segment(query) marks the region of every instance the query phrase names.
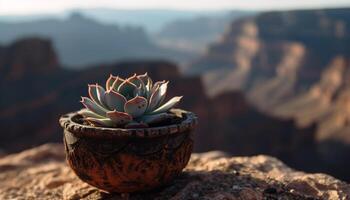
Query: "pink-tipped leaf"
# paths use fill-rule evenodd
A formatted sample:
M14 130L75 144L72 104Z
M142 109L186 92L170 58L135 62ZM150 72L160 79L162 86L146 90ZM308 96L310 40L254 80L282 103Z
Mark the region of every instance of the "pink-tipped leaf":
M98 103L99 103L98 97L97 95L96 84L89 84L88 86L88 90L89 96L92 100Z
M146 86L145 85L143 81L135 74L134 75L127 79L129 81L134 84L139 88L141 86L142 88Z
M81 103L89 110L97 114L102 116L106 116L106 114L107 110L92 100L86 97L82 97Z
M113 84L110 88L110 89L114 89L112 90L118 91L119 86L120 86L125 80L121 78L118 76L117 76Z
M97 84L93 84L95 85L88 85L89 90L89 94L90 98L98 104L102 106L106 105L105 104L104 94L105 92L104 88Z
M111 89L114 83L118 77L117 76L113 76L111 73L110 75L106 82L106 89L107 91Z
M80 109L82 110L78 111L78 115L79 114L86 118L90 117L95 118L101 119L102 118L106 118L93 112L87 109Z
M107 115L116 125L121 126L119 125L124 125L132 121L132 117L128 114L123 112L119 112L115 110L113 111L107 112Z
M96 83L96 87L97 95L100 105L105 106L106 102L105 104L105 92L106 92L104 88L101 86L97 84Z
M147 108L147 99L141 96L137 96L133 98L128 101L127 101L124 107L125 112L126 112L132 116L132 117L136 118L143 115L145 112Z
M156 88L154 90L150 98L149 106L147 111L150 112L151 112L159 107L164 99L166 94L168 83L168 82L163 81L161 82L156 82L155 85Z
M106 92L105 93L105 100L107 105L110 110L116 110L120 112L123 112L124 110L124 105L126 102L127 101L125 97L117 92L114 91L114 90L110 90Z
M125 98L130 99L134 96L134 92L137 88L136 85L127 80L125 80L118 88L117 92L125 97Z
M142 79L142 83L143 82L145 86L144 91L144 95L141 96L143 96L147 99L149 100L151 94L151 90L153 83L152 79L149 77L147 73L146 73L142 75L139 75L138 77L141 81Z
M137 77L145 84L143 85L147 85L149 82L152 86L152 81L150 77L149 78L147 71L146 73L142 75L138 75Z
M155 110L150 113L150 114L154 114L166 112L172 108L178 103L179 103L182 98L182 96L176 96L178 97L174 97L164 104L159 107Z
M157 97L158 98L157 92L158 94L159 90L159 85L156 85L158 86L154 89L153 90L153 91L149 99L147 110L147 112L151 112L152 111L156 108L156 105L158 101Z

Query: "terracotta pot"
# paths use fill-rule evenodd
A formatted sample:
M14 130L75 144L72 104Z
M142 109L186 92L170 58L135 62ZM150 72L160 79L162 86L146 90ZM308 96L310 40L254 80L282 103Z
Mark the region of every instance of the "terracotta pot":
M81 116L76 113L72 113L65 115L60 118L60 123L64 130L64 141L67 161L72 169L81 180L104 191L110 192L129 193L150 190L168 183L180 173L187 164L191 155L193 146L193 135L194 129L197 123L197 118L193 113L177 109L173 109L171 112L177 113L183 116L183 119L174 124L156 127L135 129L127 129L96 127L87 125L83 125Z

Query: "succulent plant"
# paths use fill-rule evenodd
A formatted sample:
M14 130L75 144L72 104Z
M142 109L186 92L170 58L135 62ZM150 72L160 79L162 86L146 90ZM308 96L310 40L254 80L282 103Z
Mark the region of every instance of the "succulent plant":
M133 127L146 127L152 124L161 122L174 116L168 112L181 100L182 96L173 97L173 98L163 104L166 94L169 81L160 81L153 83L152 79L146 73L142 75L134 75L126 79L123 79L117 76L110 75L106 82L106 87L104 88L97 84L88 85L89 98L87 97L82 97L81 103L86 107L79 112L84 118L84 120L91 124L96 126L115 127L122 127L126 128Z

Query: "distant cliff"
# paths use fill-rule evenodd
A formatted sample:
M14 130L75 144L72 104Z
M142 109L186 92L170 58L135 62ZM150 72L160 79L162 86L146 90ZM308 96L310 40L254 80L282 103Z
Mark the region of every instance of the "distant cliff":
M54 50L52 49L51 42L39 39L31 39L29 40L24 40L16 42L11 45L7 47L0 47L0 83L6 81L14 81L23 79L24 77L28 77L32 75L40 75L51 74L55 72L59 69L59 63L58 58Z
M255 17L245 18L232 23L230 27L220 41L211 45L205 55L187 67L187 74L201 74L204 82L206 92L212 96L216 96L224 92L235 90L241 90L247 97L248 101L264 113L281 118L287 118L296 120L299 127L305 127L315 125L316 129L315 138L316 151L328 165L338 169L336 173L346 174L346 170L350 164L347 160L350 148L350 115L349 108L350 92L349 88L350 70L350 8L338 9L310 10L278 12L268 12L260 14Z
M188 68L187 73L192 74L198 74L205 73L207 82L217 81L216 86L208 88L213 94L228 89L241 89L249 91L251 95L258 98L263 102L268 102L264 99L269 98L269 104L272 104L284 97L304 90L319 80L322 72L332 61L335 57L339 56L350 57L350 24L350 9L329 9L327 10L309 10L301 11L269 12L260 14L255 17L245 18L232 23L228 30L219 42L215 43L210 46L206 55L194 62ZM273 96L266 94L274 90L282 90ZM224 74L226 74L224 78L219 79L218 77Z
M199 53L204 52L210 42L217 40L222 33L224 33L226 27L233 21L239 18L247 16L253 16L256 12L242 11L232 11L227 13L223 13L217 12L216 15L210 16L204 16L191 19L181 19L173 21L163 26L159 32L153 37L157 38L154 40L160 45L172 49L178 49L187 52L192 52Z

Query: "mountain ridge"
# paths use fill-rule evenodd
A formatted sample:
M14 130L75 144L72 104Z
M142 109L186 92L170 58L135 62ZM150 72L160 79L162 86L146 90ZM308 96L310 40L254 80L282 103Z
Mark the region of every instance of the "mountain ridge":
M112 62L116 59L155 59L164 58L176 61L182 61L188 59L192 55L159 47L155 44L143 29L139 27L123 27L115 25L107 25L101 24L94 20L86 17L78 13L73 13L69 18L60 20L56 19L43 19L38 21L15 23L0 23L1 34L0 37L0 43L8 44L18 39L32 36L39 37L50 38L53 42L61 61L66 67L77 68L90 64L94 64L104 62Z

